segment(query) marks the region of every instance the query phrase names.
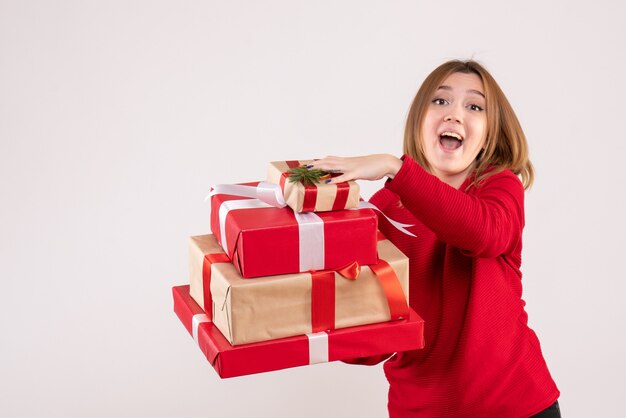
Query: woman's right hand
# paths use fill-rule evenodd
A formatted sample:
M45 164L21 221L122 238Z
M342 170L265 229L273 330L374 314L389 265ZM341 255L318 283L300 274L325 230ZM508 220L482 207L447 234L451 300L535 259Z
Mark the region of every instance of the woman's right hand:
M343 157L329 156L315 161L307 168L321 169L328 172L343 174L326 181L329 183L338 183L346 181L362 179L363 180L378 180L386 176L390 178L394 177L400 169L402 165L402 160L390 154L372 154L372 155L353 157Z

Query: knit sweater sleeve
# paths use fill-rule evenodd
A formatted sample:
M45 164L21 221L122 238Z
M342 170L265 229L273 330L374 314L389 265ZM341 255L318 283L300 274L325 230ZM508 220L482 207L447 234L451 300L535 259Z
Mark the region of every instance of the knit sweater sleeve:
M507 169L490 177L479 187L468 193L451 187L426 171L410 157L404 155L402 167L393 180L387 182L385 187L397 194L406 208L418 219L437 235L438 239L461 249L469 255L483 257L494 257L511 252L519 243L524 223L523 201L524 197L523 187L518 177Z

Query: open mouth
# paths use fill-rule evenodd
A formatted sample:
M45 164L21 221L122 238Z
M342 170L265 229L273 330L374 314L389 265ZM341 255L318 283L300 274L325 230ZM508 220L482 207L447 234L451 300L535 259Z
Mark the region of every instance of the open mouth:
M462 145L463 139L459 134L452 132L443 132L440 136L439 141L442 147L446 150L450 150L450 151L458 149Z

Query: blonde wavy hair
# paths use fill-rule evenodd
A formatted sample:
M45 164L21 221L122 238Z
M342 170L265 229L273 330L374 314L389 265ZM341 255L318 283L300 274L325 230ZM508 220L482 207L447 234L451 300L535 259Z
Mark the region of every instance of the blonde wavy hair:
M526 138L518 119L505 95L493 77L482 65L472 60L463 61L459 60L452 60L442 64L427 76L416 94L408 113L404 135L404 153L411 157L428 171L432 173L432 169L425 156L421 134L424 117L435 92L449 75L456 73L476 74L482 82L486 99L487 135L484 149L477 156L474 171L470 174L474 181L469 185L477 187L487 178L506 169L510 170L521 178L522 183L525 189L530 188L534 180L534 172L533 167L528 157L528 147Z

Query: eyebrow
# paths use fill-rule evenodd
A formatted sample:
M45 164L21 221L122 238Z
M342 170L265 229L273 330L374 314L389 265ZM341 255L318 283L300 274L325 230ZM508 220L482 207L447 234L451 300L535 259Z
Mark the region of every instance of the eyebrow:
M475 94L482 96L484 99L485 97L485 95L480 91L472 89L470 89L465 92ZM443 85L438 87L438 90L446 90L451 91L452 89L451 87L446 85Z

